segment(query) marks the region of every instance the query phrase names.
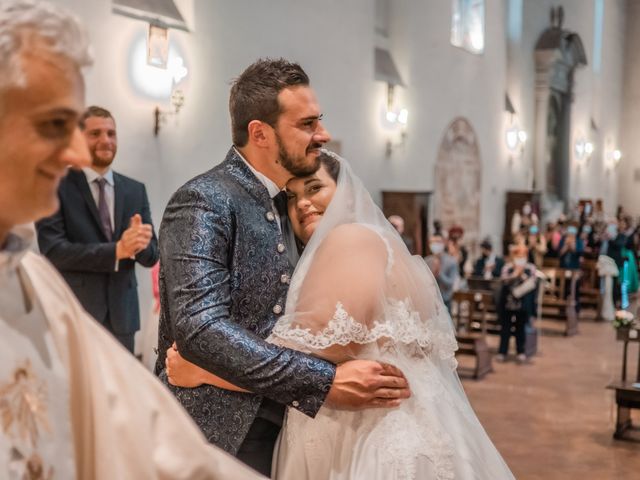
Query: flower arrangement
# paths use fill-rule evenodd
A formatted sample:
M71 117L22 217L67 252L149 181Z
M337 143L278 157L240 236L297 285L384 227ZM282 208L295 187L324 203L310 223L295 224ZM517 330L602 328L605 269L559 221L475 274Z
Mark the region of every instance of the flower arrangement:
M616 310L615 317L613 321L613 327L617 329L622 328L629 328L633 326L635 318L631 312L624 310Z

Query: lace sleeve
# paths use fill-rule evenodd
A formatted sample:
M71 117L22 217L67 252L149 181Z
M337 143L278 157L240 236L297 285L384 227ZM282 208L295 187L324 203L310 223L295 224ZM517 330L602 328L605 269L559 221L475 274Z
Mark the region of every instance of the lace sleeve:
M287 312L277 323L272 332L270 341L308 352L318 353L325 358L351 358L355 356L357 346L372 341L372 327L382 311L380 299L384 297L384 287L386 280L389 256L387 246L378 234L366 227L359 225L342 225L334 230L320 246L308 268L298 269L293 278L287 303Z

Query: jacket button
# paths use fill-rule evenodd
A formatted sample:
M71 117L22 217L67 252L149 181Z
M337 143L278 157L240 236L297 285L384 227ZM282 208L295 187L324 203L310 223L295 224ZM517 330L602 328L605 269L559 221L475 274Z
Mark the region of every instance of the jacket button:
M296 400L295 399L292 403L293 408L294 407L298 407L299 406L299 402Z
M276 304L273 308L272 310L275 315L280 314L282 311L282 306L278 304Z
M285 274L282 274L280 278L280 282L283 284L287 284L290 282L290 278L289 275Z
M283 253L285 250L285 245L281 243L280 242L277 246L277 250L279 253Z
M266 213L266 216L267 220L271 222L275 220L275 216L273 212L270 211Z

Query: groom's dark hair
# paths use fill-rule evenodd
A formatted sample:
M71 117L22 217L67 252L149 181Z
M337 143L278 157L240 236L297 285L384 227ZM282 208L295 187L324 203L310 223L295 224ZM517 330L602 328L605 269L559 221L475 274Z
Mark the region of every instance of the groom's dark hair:
M298 85L308 86L310 82L307 75L299 64L290 62L284 59L267 59L260 59L248 67L233 83L231 88L229 104L232 126L232 136L233 144L239 147L245 146L248 140L248 124L255 119L270 124L274 129L281 111L277 97L281 90Z

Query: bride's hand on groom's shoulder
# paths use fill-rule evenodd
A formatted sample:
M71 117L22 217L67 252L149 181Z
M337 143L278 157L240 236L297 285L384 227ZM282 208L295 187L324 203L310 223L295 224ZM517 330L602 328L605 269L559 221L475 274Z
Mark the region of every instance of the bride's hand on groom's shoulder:
M397 407L404 399L409 398L411 394L408 382L401 371L392 365L368 360L354 360L338 365L334 381L326 399L329 404L335 408L353 410L369 408L386 408Z

